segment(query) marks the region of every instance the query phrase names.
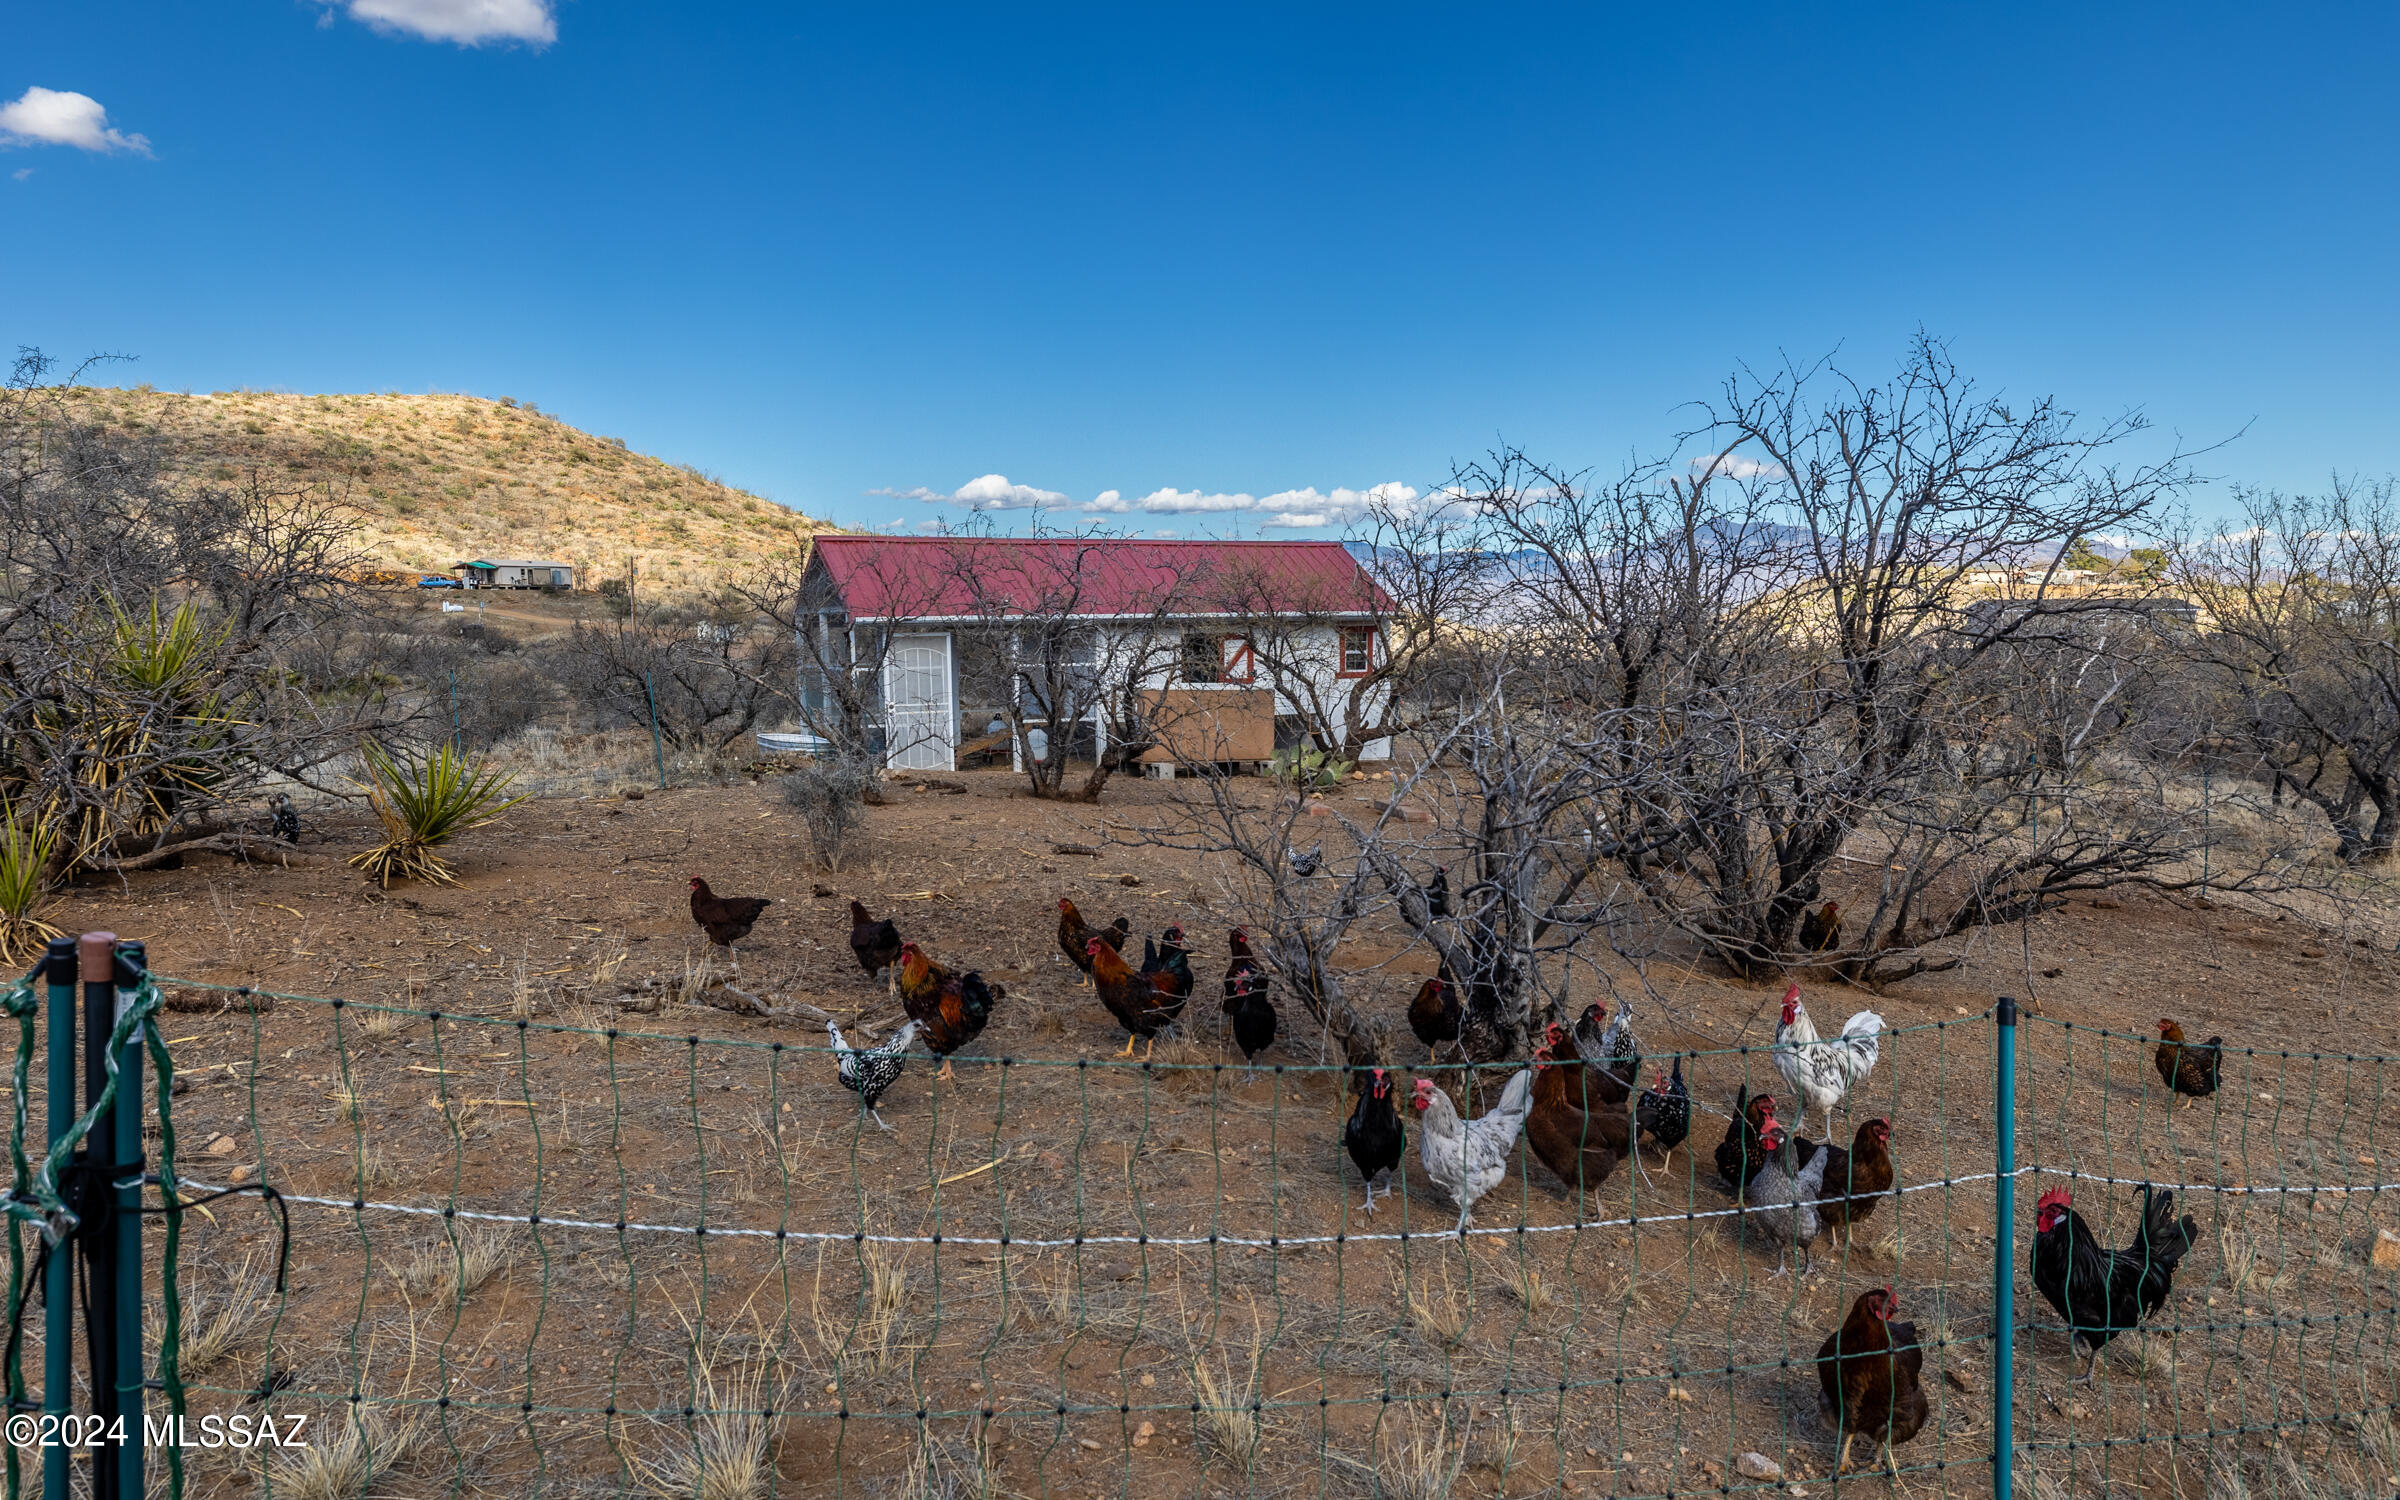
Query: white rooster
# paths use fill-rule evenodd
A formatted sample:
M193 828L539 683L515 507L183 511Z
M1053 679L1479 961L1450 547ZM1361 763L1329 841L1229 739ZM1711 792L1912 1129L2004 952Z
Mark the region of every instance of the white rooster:
M1449 1098L1428 1079L1417 1079L1411 1104L1421 1113L1420 1141L1421 1157L1428 1178L1461 1208L1457 1229L1462 1233L1470 1222L1473 1204L1505 1178L1517 1137L1531 1108L1533 1071L1527 1068L1510 1077L1497 1103L1485 1116L1462 1122Z
M1800 998L1800 986L1794 983L1783 996L1781 1020L1775 1039L1773 1062L1801 1103L1798 1128L1805 1129L1810 1108L1825 1112L1828 1140L1834 1137L1832 1109L1871 1074L1877 1060L1884 1019L1872 1011L1860 1011L1848 1019L1838 1040L1821 1040Z

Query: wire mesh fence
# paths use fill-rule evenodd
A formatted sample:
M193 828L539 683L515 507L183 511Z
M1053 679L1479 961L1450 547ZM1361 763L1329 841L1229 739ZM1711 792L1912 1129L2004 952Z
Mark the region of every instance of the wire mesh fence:
M278 1286L279 1219L250 1199L183 1211L175 1329L150 1308L149 1357L190 1414L306 1416L301 1448L187 1449L171 1482L191 1493L1053 1495L1674 1495L1902 1484L1909 1493L2199 1494L2228 1469L2268 1494L2298 1466L2343 1493L2387 1491L2393 1472L2390 1271L2375 1218L2390 1059L2225 1052L2220 1090L2190 1109L2161 1083L2149 1040L2025 1018L2014 1168L2002 1162L1992 1014L1887 1030L1876 1066L1835 1122L1842 1146L1869 1120L1889 1121L1895 1185L1790 1263L1718 1172L1738 1090L1796 1105L1766 1046L1679 1053L1696 1108L1690 1137L1670 1153L1651 1146L1578 1196L1525 1150L1465 1228L1418 1164L1417 1120L1393 1192L1371 1211L1341 1139L1356 1080L1343 1068L1228 1064L1204 1032L1151 1059L962 1056L947 1081L919 1056L868 1117L813 1029L690 1016L464 1014L169 981L182 1008L156 1017L178 1149L150 1155L188 1198L265 1180L289 1207L290 1265ZM2106 1246L2127 1243L2141 1183L2172 1187L2201 1230L2157 1313L2104 1348L2092 1384L2027 1272L2039 1191L2064 1186ZM1884 1460L1880 1432L1856 1433L1848 1475L1834 1475L1842 1434L1820 1397L1819 1350L1865 1291L1889 1287L1922 1352L1926 1422ZM2002 1381L1994 1269L2012 1278L2014 1375ZM10 1373L39 1368L43 1339L28 1320ZM2014 1464L1994 1466L2003 1412L2014 1414ZM2020 1186L2014 1220L1994 1216L2001 1181Z

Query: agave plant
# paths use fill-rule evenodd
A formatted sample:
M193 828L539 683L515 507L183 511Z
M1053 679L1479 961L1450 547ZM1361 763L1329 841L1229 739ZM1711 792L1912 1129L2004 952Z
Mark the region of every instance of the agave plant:
M525 798L504 795L513 777L491 766L480 756L468 756L444 742L422 758L395 754L370 742L361 747L368 780L360 784L384 829L384 841L348 861L366 870L386 887L394 877L453 884L450 866L436 851L466 831L485 825Z
M40 919L39 913L46 904L50 888L50 864L57 847L57 831L46 826L19 822L9 809L0 804L0 963L12 965L39 952L48 939L59 935L59 930Z

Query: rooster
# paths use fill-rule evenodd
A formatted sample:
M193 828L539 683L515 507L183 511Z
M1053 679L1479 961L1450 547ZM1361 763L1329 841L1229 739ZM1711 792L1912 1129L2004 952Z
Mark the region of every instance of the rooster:
M950 1081L954 1076L950 1056L972 1042L986 1026L995 1003L1006 995L1003 987L988 985L977 971L958 975L930 959L913 941L902 944L896 984L907 1015L918 1024L929 1051L942 1060L937 1078Z
M865 973L871 978L892 968L899 958L902 940L894 923L888 919L877 921L871 917L862 903L854 898L848 903L852 925L849 941L852 950Z
M1251 950L1245 929L1235 928L1229 936L1229 959L1223 980L1223 1010L1230 1018L1239 1008L1243 997L1253 989L1264 992L1268 984L1266 972Z
M2223 1037L2214 1035L2204 1044L2187 1044L2181 1027L2174 1020L2163 1018L2159 1023L2161 1040L2155 1051L2154 1062L2163 1082L2174 1092L2185 1096L2180 1108L2188 1109L2199 1099L2212 1095L2218 1089L2222 1057Z
M1798 937L1801 951L1812 954L1825 952L1838 948L1841 941L1841 919L1837 902L1828 899L1819 911L1804 913L1799 929Z
M1842 1437L1835 1468L1837 1476L1847 1466L1851 1441L1864 1434L1880 1446L1896 1480L1898 1472L1891 1448L1918 1435L1929 1415L1929 1406L1920 1384L1923 1355L1913 1324L1891 1321L1899 1308L1891 1288L1885 1287L1860 1293L1844 1323L1822 1343L1817 1356L1825 1417Z
M1091 966L1087 950L1088 941L1094 935L1071 899L1061 898L1057 903L1060 914L1057 935L1059 945L1083 976L1078 985L1088 985ZM1130 932L1130 921L1120 916L1109 928L1099 930L1097 934L1114 951L1121 952L1123 944Z
M1462 1234L1471 1221L1473 1204L1505 1178L1513 1146L1532 1106L1532 1069L1513 1073L1496 1104L1487 1114L1472 1120L1461 1120L1448 1096L1427 1079L1417 1079L1411 1103L1421 1115L1419 1134L1421 1159L1428 1178L1460 1207L1457 1231Z
M1365 1181L1367 1196L1364 1211L1372 1214L1376 1199L1375 1183L1380 1175L1398 1172L1405 1149L1405 1131L1391 1097L1392 1085L1386 1069L1372 1068L1344 1129L1344 1147ZM1385 1188L1386 1197L1395 1189Z
M1154 975L1134 973L1102 936L1094 935L1087 942L1092 981L1105 1007L1129 1032L1122 1056L1130 1057L1135 1040L1145 1041L1145 1062L1158 1033L1172 1025L1183 1009L1185 998L1159 986Z
M2071 1349L2077 1342L2091 1348L2091 1362L2078 1382L2091 1381L2101 1348L2112 1338L2137 1326L2165 1303L2175 1270L2197 1240L2197 1225L2192 1217L2173 1218L2174 1192L2142 1185L2142 1220L2132 1245L2114 1252L2103 1249L2073 1205L2069 1191L2054 1188L2039 1198L2031 1262L2034 1285L2068 1325Z
M693 920L704 930L711 944L725 947L733 953L738 965L738 950L733 946L749 933L764 910L772 903L770 899L743 897L723 898L716 896L702 877L690 876L690 909Z
M1549 1044L1535 1050L1536 1075L1523 1133L1534 1155L1563 1182L1580 1205L1585 1190L1597 1190L1632 1149L1631 1125L1622 1106L1611 1108L1596 1097L1584 1099L1586 1069L1563 1066ZM1551 1028L1553 1040L1562 1034L1559 1028Z
M1832 1109L1869 1076L1877 1060L1884 1019L1869 1010L1851 1015L1837 1041L1821 1041L1800 999L1800 985L1792 984L1783 997L1781 1023L1776 1034L1772 1061L1800 1102L1799 1126L1805 1128L1809 1109L1822 1109L1826 1115L1828 1135L1832 1134Z
M1170 925L1155 945L1146 936L1141 974L1151 979L1155 987L1176 997L1179 1001L1188 1000L1196 981L1184 943L1184 934L1179 925Z
M1833 1153L1819 1149L1802 1164L1793 1138L1768 1109L1759 1133L1767 1158L1743 1193L1755 1222L1779 1245L1778 1277L1788 1272L1788 1252L1796 1248L1803 1256L1803 1274L1811 1269L1811 1252L1824 1227L1817 1201L1824 1196L1824 1178Z
M859 1095L862 1109L881 1128L889 1132L894 1129L882 1120L876 1106L881 1096L898 1080L905 1066L906 1053L921 1028L913 1019L886 1041L868 1049L854 1048L845 1041L837 1022L827 1021L830 1043L837 1060L837 1078L843 1086Z
M1635 1100L1635 1120L1639 1133L1646 1135L1668 1156L1688 1138L1693 1108L1682 1075L1679 1054L1673 1061L1671 1077L1659 1074L1652 1088Z
M1428 1049L1428 1061L1436 1055L1441 1044L1458 1040L1463 1015L1456 987L1446 976L1437 975L1424 981L1408 1007L1408 1019L1411 1030Z

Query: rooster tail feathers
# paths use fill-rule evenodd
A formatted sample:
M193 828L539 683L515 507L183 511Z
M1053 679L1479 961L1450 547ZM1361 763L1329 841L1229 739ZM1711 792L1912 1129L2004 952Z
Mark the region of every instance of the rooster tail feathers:
M2174 1192L2170 1189L2158 1189L2145 1183L2140 1190L2145 1200L2140 1246L2153 1263L2168 1268L2174 1268L2197 1241L2197 1224L2188 1214L2179 1221L2173 1217Z

